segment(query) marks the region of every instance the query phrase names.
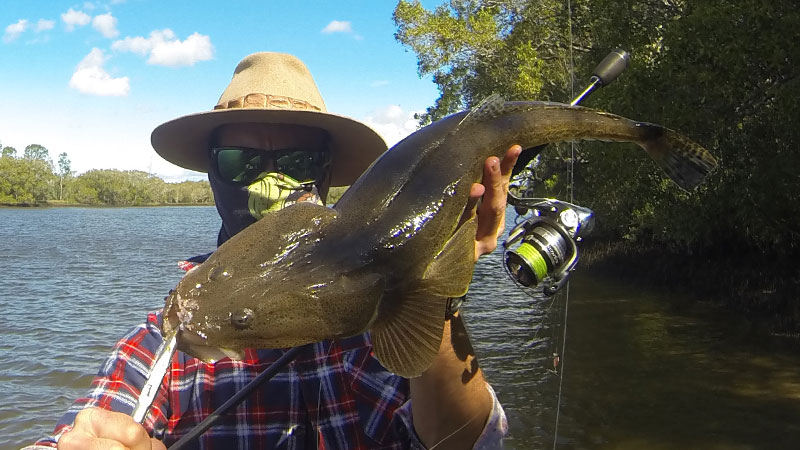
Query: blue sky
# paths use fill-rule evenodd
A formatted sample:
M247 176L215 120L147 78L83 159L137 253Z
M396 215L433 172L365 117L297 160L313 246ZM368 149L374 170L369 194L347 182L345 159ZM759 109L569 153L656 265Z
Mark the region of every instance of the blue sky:
M228 82L238 61L256 51L279 51L297 55L310 69L331 113L344 114L371 125L391 145L416 128L411 115L430 106L439 94L430 78L419 79L415 57L393 39L395 28L391 18L395 0L304 1L268 0L189 1L111 0L84 2L4 0L0 13L0 104L0 145L15 147L20 154L28 144L43 144L54 158L66 151L76 172L102 168L147 170L170 181L204 178L163 161L151 148L149 138L154 126L182 115L211 109ZM422 3L430 9L442 2L430 0Z

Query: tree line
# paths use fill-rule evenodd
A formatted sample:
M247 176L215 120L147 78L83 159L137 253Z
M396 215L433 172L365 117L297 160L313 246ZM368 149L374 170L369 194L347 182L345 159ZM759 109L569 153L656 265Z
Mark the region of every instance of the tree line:
M168 183L156 176L142 171L92 170L76 176L71 169L71 163L66 153L59 153L57 167L50 158L48 149L38 144L31 144L26 147L22 155L18 155L14 147L3 147L0 157L0 205L78 204L83 205L134 206L162 204L213 204L213 194L207 181L186 181L178 183Z
M575 202L593 209L598 215L598 235L629 242L650 243L685 253L705 251L745 254L795 255L800 244L800 230L795 221L800 215L800 150L800 129L795 122L800 118L800 47L794 37L800 27L800 15L794 1L784 0L572 0L452 0L428 11L417 1L400 1L395 9L396 39L417 55L419 74L432 77L441 95L420 119L423 124L474 105L494 92L510 100L546 100L567 102L586 85L595 65L612 49L625 48L632 56L631 66L614 84L593 94L583 105L674 128L708 148L721 164L700 188L687 194L668 181L640 148L626 144L580 143L572 160L569 145L551 146L530 169L540 194L567 199L573 186Z

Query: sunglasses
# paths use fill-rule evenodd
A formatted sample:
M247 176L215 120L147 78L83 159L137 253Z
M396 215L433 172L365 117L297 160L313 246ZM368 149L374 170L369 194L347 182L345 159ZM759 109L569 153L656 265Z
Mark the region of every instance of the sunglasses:
M251 184L264 172L276 172L287 175L304 184L319 181L324 175L329 163L329 152L297 149L268 150L239 147L213 147L211 151L211 161L213 169L222 180L239 185L247 186Z

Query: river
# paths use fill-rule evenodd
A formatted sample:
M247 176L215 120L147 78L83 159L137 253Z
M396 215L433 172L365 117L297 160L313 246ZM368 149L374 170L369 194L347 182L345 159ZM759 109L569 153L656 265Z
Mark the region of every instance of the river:
M578 269L569 286L551 300L513 285L502 269L499 250L480 261L464 312L481 364L506 409L511 430L506 448L615 449L794 449L800 444L800 357L792 343L753 334L745 322L702 302L686 301L632 287L626 280L599 279ZM13 450L49 432L73 399L83 394L112 343L151 310L161 306L166 293L180 279L177 260L214 249L219 220L213 207L162 207L154 208L72 208L0 209L0 309L5 317L0 336L0 450ZM561 358L558 370L554 369L554 352Z

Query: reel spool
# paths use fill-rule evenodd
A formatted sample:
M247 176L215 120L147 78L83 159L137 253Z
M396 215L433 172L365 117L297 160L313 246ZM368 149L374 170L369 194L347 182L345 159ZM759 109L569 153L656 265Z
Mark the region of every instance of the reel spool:
M576 265L580 255L576 243L584 235L589 233L594 223L593 212L589 209L556 200L546 200L538 199L538 203L520 206L533 210L533 217L529 218L512 229L503 244L505 268L515 282L525 287L532 288L542 284L544 295L553 295L565 284L570 273Z

